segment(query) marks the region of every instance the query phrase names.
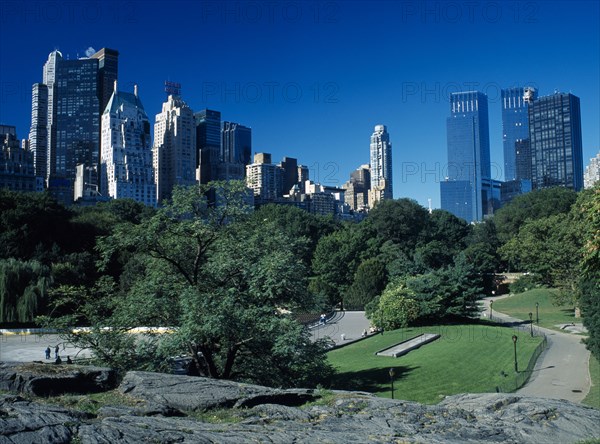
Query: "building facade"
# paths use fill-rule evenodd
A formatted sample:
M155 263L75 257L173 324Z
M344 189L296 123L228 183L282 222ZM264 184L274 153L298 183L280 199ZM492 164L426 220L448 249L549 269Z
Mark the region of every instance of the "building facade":
M584 174L584 188L587 189L594 187L598 183L600 182L600 151L595 157L590 159L590 162L586 168Z
M376 125L371 136L370 151L371 191L372 200L370 203L371 207L378 201L384 199L393 199L392 162L392 145L385 125Z
M451 113L447 121L447 147L448 159L446 180L440 183L441 201L441 207L468 222L479 221L488 213L493 191L491 187L488 110L487 96L481 92L471 91L451 94L450 101Z
M0 188L6 188L12 191L27 192L32 192L43 191L43 182L41 178L37 178L35 172L33 152L22 146L17 136L15 126L4 125L0 125Z
M254 157L254 162L246 167L246 186L252 190L256 204L262 204L271 202L275 202L278 198L282 197L283 181L283 172L281 167L272 163L271 154L267 153L257 153Z
M211 181L218 179L218 164L220 160L221 142L221 113L217 111L205 109L195 113L197 156L197 179L200 183L205 184Z
M45 178L50 192L63 203L70 204L74 199L74 185L77 165L82 164L87 168L98 168L100 158L101 116L111 94L113 81L117 79L118 51L104 48L91 56L72 60L65 59L61 53L56 50L50 53L43 69L43 82L34 84L32 90L32 122L30 130L31 148L34 158L37 173Z
M561 186L580 191L583 187L583 165L580 106L579 98L569 93L556 93L552 95L541 97L534 101L529 108L529 126L532 161L532 184L534 189Z
M518 179L518 161L522 164L527 161L531 164L531 159L524 159L527 152L522 149L523 142L529 140L528 108L530 104L537 96L536 89L529 87L518 87L501 90L502 110L503 146L504 162L504 181L512 181ZM519 177L519 179L531 179L530 175L529 177Z
M156 179L157 200L161 202L166 199L170 199L173 189L176 185L189 186L197 183L196 178L197 153L196 146L196 130L193 110L180 98L170 94L162 107L162 112L156 115L154 131L153 163Z
M129 198L149 206L155 206L157 202L153 164L150 125L146 112L138 96L137 86L134 87L134 93L118 92L115 81L113 94L102 116L103 122L101 172L101 195L114 199Z
M368 209L368 198L370 186L370 169L369 165L361 165L358 169L352 172L350 176L350 180L342 186L346 190L345 195L345 202L352 211L363 211Z

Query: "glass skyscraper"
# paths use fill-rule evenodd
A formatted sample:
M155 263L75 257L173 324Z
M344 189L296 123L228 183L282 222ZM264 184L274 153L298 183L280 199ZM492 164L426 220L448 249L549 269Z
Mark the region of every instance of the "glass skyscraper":
M195 119L196 131L197 159L197 168L199 168L199 181L204 184L217 179L217 171L221 148L221 113L217 111L205 109L194 114Z
M482 220L484 215L490 212L489 206L492 200L490 163L488 109L487 96L480 91L452 93L450 99L451 114L447 121L447 147L448 159L446 180L440 183L441 201L441 208L450 212L470 222Z
M536 92L534 88L529 88L518 87L501 90L502 108L503 144L504 162L504 180L509 181L520 179L531 179L531 177L518 177L518 162L530 162L530 157L525 159L529 153L529 151L523 142L529 140L528 110L529 104L536 98Z
M556 93L552 95L538 98L529 108L529 120L530 146L532 157L532 180L533 188L537 189L555 186L561 186L571 188L577 191L581 190L583 186L583 169L580 102L579 98L569 93Z
M370 159L371 177L370 206L373 207L374 203L383 199L393 199L392 158L392 144L390 140L386 125L376 125L370 140Z
M221 134L222 136L220 162L217 175L219 180L244 180L246 165L250 164L252 147L252 137L251 128L245 126L237 123L224 121Z

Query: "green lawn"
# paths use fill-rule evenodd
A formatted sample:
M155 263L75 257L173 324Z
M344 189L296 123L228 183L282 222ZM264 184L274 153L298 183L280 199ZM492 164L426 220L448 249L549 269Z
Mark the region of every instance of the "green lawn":
M595 408L600 409L600 364L596 358L592 355L590 358L589 370L592 382L592 385L589 393L583 401L583 403L590 406Z
M470 392L493 392L499 384L514 388L514 353L512 335L518 335L517 356L520 370L525 369L534 349L543 340L507 327L470 324L466 325L447 325L401 329L374 336L360 342L329 352L328 358L337 371L332 388L372 392L383 397L391 397L389 369L393 367L396 373L394 384L396 398L432 404L438 402L446 395ZM375 352L415 336L421 333L441 333L441 338L398 358L376 356Z
M569 323L577 321L574 316L573 306L554 306L552 296L558 290L543 288L538 288L503 299L495 301L492 309L519 319L525 320L529 320L529 312L532 312L534 324L536 320L536 302L539 302L539 325L543 327L560 330L556 325Z

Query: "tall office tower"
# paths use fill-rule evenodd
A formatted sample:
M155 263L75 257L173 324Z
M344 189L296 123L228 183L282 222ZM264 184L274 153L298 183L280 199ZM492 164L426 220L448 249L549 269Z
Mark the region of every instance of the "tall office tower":
M370 150L371 186L371 191L372 201L370 198L370 205L373 206L375 202L384 199L393 199L392 162L392 145L385 125L376 125L373 133L371 137Z
M198 170L197 178L201 184L205 184L213 180L218 180L218 164L220 160L221 142L221 113L217 111L206 109L194 113L196 125L197 166Z
M218 169L218 180L243 180L245 175L245 167L250 163L251 151L251 128L232 122L223 121L220 161Z
M156 189L152 160L152 151L149 120L138 95L137 84L134 88L134 94L117 91L117 82L115 82L113 94L102 116L103 124L101 170L101 195L115 199L122 198L129 198L150 206L156 206Z
M159 202L170 198L175 185L189 186L196 183L196 132L194 114L190 107L178 96L169 95L167 101L163 103L162 112L156 115L154 130L153 162L156 179L157 198Z
M532 180L533 188L537 189L555 186L561 186L580 191L583 186L583 170L580 102L579 98L569 93L556 93L552 95L538 98L529 108L529 127L532 158Z
M55 111L56 143L52 152L50 165L51 175L71 181L75 178L75 168L77 164L97 165L99 161L99 135L100 121L98 93L98 61L94 59L80 59L78 60L62 60L57 67L57 81L54 87Z
M259 153L254 156L254 163L246 166L246 184L253 192L257 204L273 202L278 198L282 196L283 180L283 171L280 166L271 163L271 155L268 153Z
M591 188L595 185L600 182L600 151L595 157L590 159L590 162L586 168L584 174L584 188Z
M107 48L103 48L89 57L98 60L98 95L100 103L100 114L103 113L112 95L114 82L118 80L118 58L119 54L117 50Z
M537 95L535 89L530 87L525 88L521 87L506 89L501 90L502 107L503 144L504 158L504 181L510 181L518 179L518 161L524 162L525 152L522 150L523 142L529 140L528 108L531 102L535 100ZM521 177L521 179L529 179L532 177Z
M98 88L99 110L99 114L101 117L112 95L114 82L118 80L118 52L119 51L107 48L103 48L89 57L98 60ZM102 128L99 128L99 140L101 140Z
M7 188L12 191L33 192L42 190L38 189L34 165L33 153L22 147L16 133L16 126L0 125L0 189Z
M46 179L47 175L48 137L48 89L47 85L40 83L35 83L32 88L32 107L31 126L29 136L30 149L33 154L36 176Z
M56 145L55 110L55 87L57 72L57 66L60 61L62 61L62 55L58 50L54 50L49 54L48 59L44 65L43 70L43 79L42 83L46 85L48 89L47 108L47 123L48 127L47 132L48 141L47 150L47 172L45 176L48 181L50 174L51 157Z
M490 212L488 208L493 197L493 184L490 175L490 160L488 110L487 96L479 91L452 93L450 98L451 114L447 121L447 143L448 163L446 180L440 183L441 199L441 208L469 222L482 220L484 215Z
M346 190L345 197L345 202L352 210L357 211L365 210L368 206L368 191L370 187L370 169L369 165L361 165L358 169L352 172L350 176L350 180L344 184L342 188Z
M299 189L301 192L305 192L305 184L309 179L309 170L308 166L304 165L298 165L298 177Z
M289 194L292 188L299 183L298 166L297 159L294 158L284 157L279 165L282 170L282 180L283 194Z

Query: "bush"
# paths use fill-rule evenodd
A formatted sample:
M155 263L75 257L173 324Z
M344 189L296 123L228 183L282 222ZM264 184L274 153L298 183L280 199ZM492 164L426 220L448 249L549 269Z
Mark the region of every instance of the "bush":
M540 286L539 280L535 275L531 274L527 274L520 277L513 283L509 284L509 288L511 293L515 293L515 294L524 292Z

